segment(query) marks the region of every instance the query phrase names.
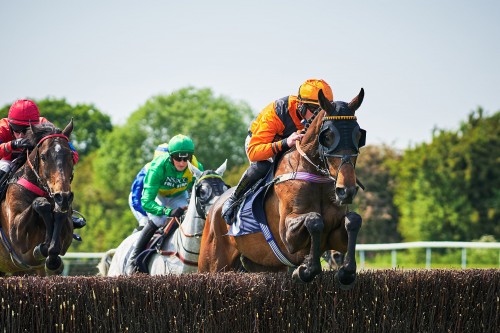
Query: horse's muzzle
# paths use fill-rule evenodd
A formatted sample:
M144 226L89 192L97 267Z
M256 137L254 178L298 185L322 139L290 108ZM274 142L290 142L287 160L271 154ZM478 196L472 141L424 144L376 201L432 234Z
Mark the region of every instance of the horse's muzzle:
M73 200L74 196L73 192L69 191L71 192L58 192L53 195L53 197L55 204L55 210L64 213L68 211Z
M337 202L338 202L342 205L349 204L351 204L353 200L357 193L357 187L353 186L348 186L350 187L336 187L335 191Z

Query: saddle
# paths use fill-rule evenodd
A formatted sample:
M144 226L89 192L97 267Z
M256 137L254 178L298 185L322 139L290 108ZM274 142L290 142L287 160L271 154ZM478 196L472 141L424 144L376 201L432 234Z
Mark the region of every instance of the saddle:
M235 217L236 220L230 227L227 235L234 236L240 236L253 233L261 232L260 222L261 223L267 224L267 220L265 216L264 201L266 194L269 189L274 183L273 181L274 177L274 171L272 167L266 176L257 182L243 197L238 207L235 208L236 212Z
M0 201L3 201L5 198L7 186L7 184L14 182L16 182L18 177L13 177L17 170L23 165L27 158L23 155L18 155L11 163L11 167L9 171L10 172L5 173L0 180Z
M164 242L170 238L179 225L175 220L176 219L171 219L170 221L164 229L159 231L154 234L151 240L148 244L145 250L138 255L136 259L136 263L137 271L142 273L149 274L148 264L153 254L159 252Z

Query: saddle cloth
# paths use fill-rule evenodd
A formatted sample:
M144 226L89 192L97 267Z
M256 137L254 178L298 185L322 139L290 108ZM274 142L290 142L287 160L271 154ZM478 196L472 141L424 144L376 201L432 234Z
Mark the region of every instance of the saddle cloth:
M236 221L231 225L227 235L234 236L240 236L253 233L262 232L260 224L264 224L267 225L267 221L264 209L264 203L265 195L272 184L272 180L274 177L274 172L271 170L266 177L259 181L254 187L255 188L249 190L243 202L238 209L236 216Z

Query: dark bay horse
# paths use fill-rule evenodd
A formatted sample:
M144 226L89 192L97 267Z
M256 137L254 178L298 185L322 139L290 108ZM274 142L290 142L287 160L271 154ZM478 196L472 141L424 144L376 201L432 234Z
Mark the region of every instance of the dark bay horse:
M6 189L5 198L1 203L0 220L1 224L0 253L0 274L11 273L22 273L42 275L49 275L60 274L64 266L60 256L65 254L73 239L73 225L71 221L73 194L71 190L71 182L73 174L73 153L69 144L69 137L73 129L73 124L71 120L67 127L62 131L50 123L44 123L37 125L32 125L27 131L26 136L34 148L29 152L23 165L15 172Z
M362 223L361 217L357 214L349 211L347 205L351 203L358 190L355 167L359 149L365 142L366 132L359 127L355 114L364 99L364 89L349 103L337 101L330 103L320 90L319 97L321 109L306 127L304 136L294 149L290 149L278 162L273 183L266 194L264 207L269 230L234 237L227 235L229 228L221 216L221 207L232 191L227 191L212 207L207 218L201 244L199 263L199 272L214 272L244 269L251 272L268 272L285 271L290 267L294 267L293 276L297 281L310 282L321 272L320 256L325 250L335 250L345 253L345 260L335 276L342 289L347 289L353 286L356 276L355 248L357 235Z

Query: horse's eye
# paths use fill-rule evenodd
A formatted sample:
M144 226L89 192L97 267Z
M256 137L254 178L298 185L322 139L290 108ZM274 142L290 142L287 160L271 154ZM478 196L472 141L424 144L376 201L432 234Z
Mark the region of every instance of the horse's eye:
M333 132L329 130L322 132L319 138L319 143L324 146L326 147L330 147L334 144L335 140L335 136Z
M45 162L46 160L46 155L44 154L40 154L40 156L41 160Z

